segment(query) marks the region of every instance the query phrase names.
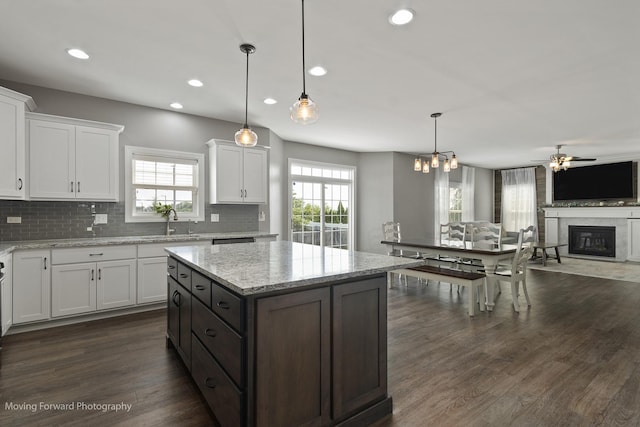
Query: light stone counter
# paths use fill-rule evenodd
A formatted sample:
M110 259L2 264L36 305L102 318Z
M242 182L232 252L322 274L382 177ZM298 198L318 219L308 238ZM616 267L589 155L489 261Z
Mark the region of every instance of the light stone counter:
M229 245L203 246L181 246L164 249L170 254L187 265L240 295L251 295L273 291L313 285L385 272L402 268L407 268L424 264L421 260L330 248L322 248L318 246L284 241L243 243Z
M168 236L162 235L140 236L110 237L102 237L87 239L62 239L40 240L17 241L11 242L0 242L0 257L18 250L62 248L81 247L116 245L124 245L153 243L203 241L217 239L251 237L262 238L277 237L277 234L254 231L247 232L205 233L201 233L189 235L174 235Z

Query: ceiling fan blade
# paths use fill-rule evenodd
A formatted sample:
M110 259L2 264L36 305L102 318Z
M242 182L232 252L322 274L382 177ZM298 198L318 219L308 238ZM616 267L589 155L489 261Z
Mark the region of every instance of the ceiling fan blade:
M573 157L571 161L595 161L598 159L594 158L589 158Z

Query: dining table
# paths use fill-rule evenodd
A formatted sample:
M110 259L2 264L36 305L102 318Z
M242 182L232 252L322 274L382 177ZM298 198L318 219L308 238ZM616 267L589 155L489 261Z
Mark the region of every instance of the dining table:
M408 251L415 252L423 256L430 255L434 255L467 259L478 260L482 263L486 277L487 283L486 307L488 311L492 311L495 304L495 289L498 283L498 276L494 274L498 264L502 261L512 261L518 245L513 244L504 244L484 248L474 247L471 242L465 242L455 241L450 242L437 239L401 239L396 241L390 240L382 240L381 243L387 246L390 253L398 253L401 251Z

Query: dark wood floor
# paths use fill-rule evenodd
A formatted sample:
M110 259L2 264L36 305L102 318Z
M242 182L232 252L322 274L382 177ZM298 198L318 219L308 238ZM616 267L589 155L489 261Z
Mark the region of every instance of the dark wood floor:
M640 426L640 284L530 270L528 276L533 307L528 311L521 296L521 314L512 312L509 286L504 286L493 313L482 313L472 318L467 315L466 299L444 284L419 285L414 281L389 291L389 391L394 400L394 415L375 426L573 426L596 425L609 426ZM85 426L211 426L211 419L197 391L173 351L165 348L165 313L160 311L5 337L0 374L0 426L35 426L70 425ZM37 404L79 402L91 403L127 403L132 405L131 412L67 411L30 411L7 410L5 402Z

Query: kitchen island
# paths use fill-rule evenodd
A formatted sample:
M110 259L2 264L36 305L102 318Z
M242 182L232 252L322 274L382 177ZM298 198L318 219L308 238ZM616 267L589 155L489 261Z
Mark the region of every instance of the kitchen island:
M420 260L402 258L281 241L212 246L189 246L168 248L168 344L175 347L221 426L365 426L392 413L392 399L387 393L387 330L386 307L387 271L423 264Z

